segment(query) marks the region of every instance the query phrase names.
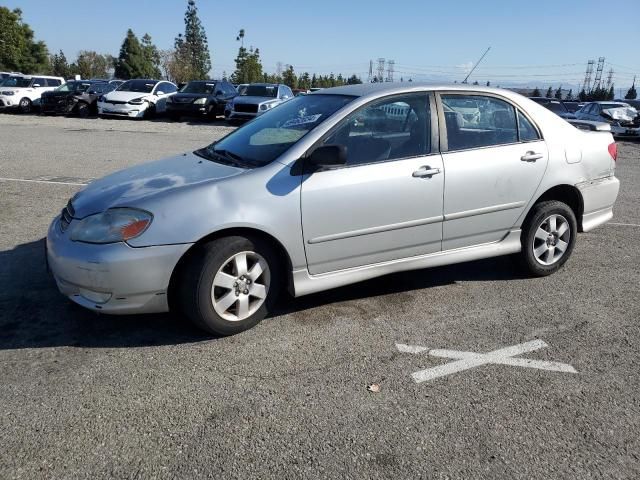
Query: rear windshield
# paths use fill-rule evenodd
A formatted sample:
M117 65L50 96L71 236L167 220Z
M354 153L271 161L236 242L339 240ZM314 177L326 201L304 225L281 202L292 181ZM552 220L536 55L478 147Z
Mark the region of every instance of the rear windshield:
M543 107L544 106L548 109L556 113L563 113L567 112L567 108L562 103L558 102L549 102L547 103L543 103Z
M212 94L216 86L215 82L203 82L197 81L199 82L190 82L186 85L179 91L182 93L207 94Z
M602 103L604 104L600 104L600 105L603 110L605 109L624 108L628 106L628 105L620 103Z
M146 93L150 93L158 82L157 81L137 80L128 80L121 85L116 89L119 91L124 91Z
M270 97L276 97L278 89L277 85L248 85L245 90L240 92L240 96L247 96Z

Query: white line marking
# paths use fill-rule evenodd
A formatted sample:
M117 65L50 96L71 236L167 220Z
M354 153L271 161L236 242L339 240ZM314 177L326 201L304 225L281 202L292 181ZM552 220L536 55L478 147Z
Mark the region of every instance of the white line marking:
M610 222L607 224L617 226L625 226L640 227L640 224L626 223L618 223Z
M538 339L528 342L492 351L485 354L472 352L441 349L430 349L426 347L395 344L399 352L416 354L424 352L436 357L456 360L443 365L414 372L411 376L416 383L420 383L483 365L490 364L497 364L530 368L568 373L578 373L571 365L558 362L554 362L512 357L537 350L548 346L544 341Z
M48 184L65 185L82 186L86 186L88 183L83 183L63 182L47 180L22 179L10 178L6 178L0 177L0 181L9 181L20 182L35 183Z

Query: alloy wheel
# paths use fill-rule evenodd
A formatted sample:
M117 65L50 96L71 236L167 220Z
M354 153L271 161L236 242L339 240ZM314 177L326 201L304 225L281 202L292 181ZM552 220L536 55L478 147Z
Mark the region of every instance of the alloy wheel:
M546 266L552 265L559 261L564 255L569 245L571 238L571 231L569 223L564 216L557 214L552 214L543 220L536 231L532 248L534 256L539 263Z

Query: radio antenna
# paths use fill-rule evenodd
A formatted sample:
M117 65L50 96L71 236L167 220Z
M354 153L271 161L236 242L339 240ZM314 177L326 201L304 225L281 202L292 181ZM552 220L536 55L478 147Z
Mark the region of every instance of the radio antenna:
M477 67L489 51L491 48L492 47L488 47L487 49L473 67L469 73L462 82L464 84L466 84L468 79L473 72Z

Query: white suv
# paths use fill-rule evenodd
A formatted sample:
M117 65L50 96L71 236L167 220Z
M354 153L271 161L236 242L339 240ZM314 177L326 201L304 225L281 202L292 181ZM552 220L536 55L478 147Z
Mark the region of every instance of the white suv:
M0 109L9 108L17 108L23 113L27 113L32 110L34 106L39 106L41 96L43 92L53 90L66 82L63 77L42 76L18 75L11 75L3 81L0 87Z

